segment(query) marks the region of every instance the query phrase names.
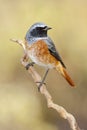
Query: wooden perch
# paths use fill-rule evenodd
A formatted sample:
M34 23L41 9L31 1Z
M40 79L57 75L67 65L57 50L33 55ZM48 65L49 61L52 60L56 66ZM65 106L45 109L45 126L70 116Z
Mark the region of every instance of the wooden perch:
M48 108L52 108L57 111L59 115L63 118L67 120L72 130L81 130L78 125L74 116L66 111L64 107L63 109L63 107L59 105L54 103L52 99L52 97L48 91L45 85L46 84L43 84L40 90L40 93L44 95L46 99ZM28 70L29 73L32 77L37 86L39 85L38 81L39 83L41 81L41 77L36 71L34 68L35 67L30 66ZM28 62L26 59L26 53L25 46L22 40L10 39L12 41L17 43L23 47L24 51L24 56L21 60L22 65L25 67L27 67L25 66L29 63Z

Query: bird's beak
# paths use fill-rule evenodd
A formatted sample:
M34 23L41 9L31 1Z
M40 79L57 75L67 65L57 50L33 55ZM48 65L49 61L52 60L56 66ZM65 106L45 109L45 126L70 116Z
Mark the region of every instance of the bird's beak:
M47 27L46 30L48 30L53 29L51 27Z

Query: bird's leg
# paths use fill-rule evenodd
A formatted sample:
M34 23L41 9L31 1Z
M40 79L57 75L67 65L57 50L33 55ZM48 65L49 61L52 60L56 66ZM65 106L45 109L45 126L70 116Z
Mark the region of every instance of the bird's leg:
M39 92L42 85L43 85L47 75L49 71L49 69L47 69L43 78L41 82L37 82L35 83L39 83L38 90Z
M31 65L32 67L35 63L36 62L31 62L27 64L25 68L26 68L27 71Z

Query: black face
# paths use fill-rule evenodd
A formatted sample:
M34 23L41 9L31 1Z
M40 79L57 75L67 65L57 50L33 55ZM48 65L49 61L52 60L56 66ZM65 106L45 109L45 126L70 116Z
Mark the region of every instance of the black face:
M36 37L46 37L47 35L47 33L48 27L46 26L42 27L37 27L34 29L32 29L31 33L30 31L31 36Z

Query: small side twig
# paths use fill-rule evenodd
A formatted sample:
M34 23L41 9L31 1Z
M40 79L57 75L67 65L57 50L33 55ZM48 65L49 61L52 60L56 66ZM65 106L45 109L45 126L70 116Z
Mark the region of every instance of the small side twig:
M44 95L46 99L48 108L52 108L57 111L59 115L63 118L67 120L72 130L81 130L77 123L77 122L74 116L66 111L65 108L59 105L54 103L52 99L52 97L48 91L45 85L46 84L43 84L40 90L40 93ZM40 76L36 71L32 65L31 67L29 67L28 71L29 73L32 77L37 86L38 86L38 82L42 81L41 80L41 77ZM25 52L25 46L22 40L11 39L11 41L15 42L22 46ZM25 68L28 62L25 60L24 61L24 56L21 61L22 64Z

